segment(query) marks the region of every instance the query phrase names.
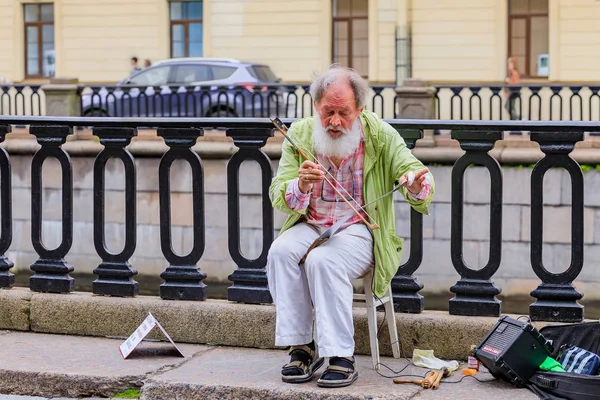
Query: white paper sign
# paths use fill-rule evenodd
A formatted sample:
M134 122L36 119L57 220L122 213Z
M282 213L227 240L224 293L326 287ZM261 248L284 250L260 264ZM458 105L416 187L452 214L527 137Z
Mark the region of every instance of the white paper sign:
M152 330L156 325L173 346L174 346L181 357L185 357L181 351L169 336L166 331L154 317L150 312L148 316L125 342L120 345L119 349L124 359L126 359L131 353Z

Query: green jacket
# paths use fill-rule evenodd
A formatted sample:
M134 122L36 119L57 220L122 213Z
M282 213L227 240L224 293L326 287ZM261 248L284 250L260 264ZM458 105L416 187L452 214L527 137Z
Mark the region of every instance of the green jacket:
M365 145L363 199L367 203L391 190L398 179L408 171L421 169L425 167L406 146L404 141L395 129L372 112L363 111L360 116L365 135ZM396 232L393 196L390 195L367 207L366 211L381 228L373 230L375 267L374 278L374 293L379 297L383 296L392 278L399 268L402 254L403 239L397 236ZM289 214L282 228L281 233L300 221L306 214L306 209L299 212L288 207L284 196L290 181L298 177L298 170L304 159L287 140L284 140L277 174L272 181L269 194L273 207ZM289 129L289 137L300 147L314 153L312 145L312 135L313 117L307 117L293 122ZM428 207L433 196L435 186L432 178L432 189L428 198L422 201L416 201L409 196L407 189L401 187L400 191L409 204L418 212L429 215Z

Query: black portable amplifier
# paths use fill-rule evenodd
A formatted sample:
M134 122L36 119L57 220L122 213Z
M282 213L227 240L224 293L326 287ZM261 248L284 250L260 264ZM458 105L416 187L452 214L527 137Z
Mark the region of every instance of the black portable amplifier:
M497 378L505 380L516 386L523 387L529 379L539 368L552 351L551 343L544 338L530 323L513 319L507 316L502 316L496 324L474 351L475 357Z

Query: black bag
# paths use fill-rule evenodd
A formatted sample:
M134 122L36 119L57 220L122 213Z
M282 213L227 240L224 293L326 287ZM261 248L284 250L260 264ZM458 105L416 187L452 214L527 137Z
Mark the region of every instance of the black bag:
M550 400L600 400L600 375L586 375L575 373L537 371L529 380L527 387L538 395L539 399ZM547 326L539 330L540 334L546 339L552 342L552 349L551 357L558 359L559 353L562 349L575 346L593 353L600 355L600 322L587 322L575 324Z

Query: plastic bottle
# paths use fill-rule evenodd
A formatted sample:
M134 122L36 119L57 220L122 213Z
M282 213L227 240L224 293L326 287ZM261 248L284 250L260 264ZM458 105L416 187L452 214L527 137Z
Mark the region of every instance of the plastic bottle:
M477 370L478 372L480 365L480 361L475 358L474 351L476 347L475 345L472 345L468 354L468 368Z

